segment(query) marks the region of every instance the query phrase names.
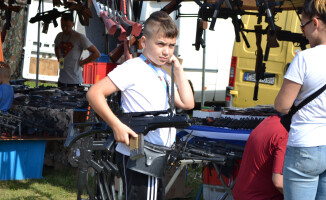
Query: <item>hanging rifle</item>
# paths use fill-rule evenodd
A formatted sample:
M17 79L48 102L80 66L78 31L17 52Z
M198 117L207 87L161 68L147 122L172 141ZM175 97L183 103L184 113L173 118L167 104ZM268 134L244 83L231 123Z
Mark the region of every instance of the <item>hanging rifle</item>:
M4 1L5 0L0 0L0 10L8 10L16 12L19 12L20 11L22 7L20 6L15 6L11 5L15 2L14 1L10 1L8 6Z
M126 23L130 25L132 27L131 31L131 35L139 36L141 32L142 28L142 25L133 21L129 20L127 16L127 10L130 6L131 3L128 1L127 3L126 0L121 0L121 11L119 13L121 21L122 20ZM129 16L130 18L130 15Z
M301 50L305 50L306 49L306 45L310 43L309 42L302 34L303 33L294 33L290 31L280 30L278 30L276 36L277 40L282 41L286 41L293 42L295 44L299 44L296 46L300 46Z
M161 11L165 11L167 13L171 13L175 10L179 9L181 7L180 3L184 0L173 0L171 1L165 6L161 9Z
M110 60L114 63L116 63L120 58L123 55L124 51L124 43L120 43L116 48L109 53ZM128 45L130 45L134 44L137 40L135 36L131 36L130 44Z
M249 47L250 49L250 45L243 31L244 25L241 19L240 20L236 14L232 14L231 16L233 25L234 27L236 39L236 42L240 42L240 33L248 49Z
M136 22L132 21L130 21L124 14L123 19L125 21L132 26L132 30L131 35L133 35L137 37L138 36L139 36L142 30L142 25Z
M196 37L194 46L197 51L200 49L200 45L203 48L205 48L205 42L202 37L203 33L204 30L207 29L207 21L202 20L204 19L197 18L196 36Z
M87 2L85 0L86 4L84 4L78 0L77 0L76 3L67 4L69 5L68 9L73 11L74 10L76 11L79 18L80 23L85 26L88 26L89 24L89 18L91 18L93 17L91 12L87 5L86 6Z
M9 5L7 5L3 2L5 1L0 1L0 9L3 10L4 8L5 12L5 19L6 21L2 29L1 34L1 38L2 44L5 40L5 39L7 32L11 27L11 21L12 11L17 12L18 12L22 9L21 8L20 6L13 6L12 3L13 5L15 1L13 0L9 0Z
M116 16L119 23L125 30L126 32L126 37L127 37L131 34L133 26L132 28L132 25L131 25L124 20L121 14L122 13L117 12L116 15L118 16Z
M29 21L30 23L34 23L39 21L43 21L44 22L43 29L43 33L47 33L48 27L51 22L53 22L55 28L56 26L57 28L58 24L56 20L57 18L61 17L62 13L64 13L64 10L63 12L59 12L58 10L54 8L53 10L48 11L40 13L37 13L36 16L32 17Z
M116 9L115 11L116 6L115 4L115 0L112 0L111 2L111 6L108 5L108 13L111 19L116 23L117 23L121 30L120 36L118 38L119 41L125 41L123 40L127 37L127 33L123 26L119 22L117 18L118 18L117 13Z
M253 100L256 101L258 100L258 94L259 84L259 80L264 78L265 68L266 70L265 63L263 63L263 51L261 46L262 34L262 26L260 25L256 25L255 27L256 43L257 49L256 54L256 58L255 75L256 75L255 78L256 80L254 90Z
M261 31L262 34L267 34L267 48L272 48L279 47L278 41L284 41L291 42L297 46L301 48L301 50L305 50L306 49L306 45L310 43L309 42L301 33L294 33L290 31L283 30L282 31L280 27L276 26L275 30L277 30L273 33L269 30L269 26L267 26L266 29ZM256 30L243 29L243 31L248 33L251 32L256 32ZM267 60L265 59L264 59L265 61Z
M109 17L106 11L100 11L100 17L101 17L104 24L107 30L109 35L111 35L115 37L119 37L119 36L121 33L121 28L110 18Z
M230 4L229 0L216 0L214 12L212 18L210 25L209 30L213 30L214 32L214 28L216 21L217 17L218 17L221 6L223 3L224 2L225 2L228 8L232 10L233 9L231 3Z
M124 43L121 43L114 49L109 53L110 60L114 61L112 62L114 63L118 61L123 54L124 52ZM182 1L180 0L173 0L161 9L163 11L167 12L169 14L174 11L174 10L179 8L178 4ZM130 39L130 46L135 44L134 43L137 41L138 37L137 39L133 34ZM140 34L141 36L141 33Z

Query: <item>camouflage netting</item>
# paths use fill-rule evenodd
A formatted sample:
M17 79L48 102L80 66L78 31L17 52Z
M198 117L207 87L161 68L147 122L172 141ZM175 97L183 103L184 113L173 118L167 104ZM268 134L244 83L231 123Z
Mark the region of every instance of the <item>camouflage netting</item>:
M23 7L19 12L12 12L11 21L11 27L7 32L5 39L5 40L2 45L3 51L4 61L9 64L13 72L12 79L20 78L22 73L22 68L21 70L22 62L23 48L24 42L25 28L27 20L27 9ZM27 1L25 0L16 0L17 4L20 5L25 5ZM4 20L0 20L0 30L2 31L3 28L6 21Z

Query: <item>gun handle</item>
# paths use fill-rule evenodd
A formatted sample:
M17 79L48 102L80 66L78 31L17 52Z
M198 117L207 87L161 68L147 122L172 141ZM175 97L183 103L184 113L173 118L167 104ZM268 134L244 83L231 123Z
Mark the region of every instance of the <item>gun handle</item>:
M123 54L124 52L124 43L119 44L114 50L112 50L109 54L110 60L112 60L115 64ZM136 42L136 38L133 36L131 36L130 45L132 45Z
M122 55L124 51L124 44L122 43L120 43L116 48L109 53L110 60L111 60L114 62L112 63L116 63Z
M242 29L240 29L240 32L245 43L247 48L250 48L250 46L249 42L246 37Z
M122 17L119 17L118 19L121 26L125 29L126 33L126 37L130 35L132 31L132 27L133 29L132 25L131 25L122 19Z
M125 20L128 24L132 25L132 30L131 34L137 36L139 36L142 30L142 25L136 22L128 20L126 17Z
M183 1L181 0L173 0L175 1L170 1L170 3L169 3L160 10L163 11L164 11L169 14L180 7L180 6L179 4Z
M268 61L269 56L270 48L268 44L267 42L265 50L264 61Z
M126 30L121 26L123 25L117 25L121 28L121 32L119 37L118 38L119 41L125 41L123 40L127 37L127 33Z
M258 100L258 92L259 86L257 82L256 83L254 89L254 91L253 100L256 101Z
M144 135L139 133L137 138L131 137L130 140L130 159L132 160L136 160L144 156Z
M57 19L53 19L54 28L55 27L59 26L58 25L57 21L55 20Z

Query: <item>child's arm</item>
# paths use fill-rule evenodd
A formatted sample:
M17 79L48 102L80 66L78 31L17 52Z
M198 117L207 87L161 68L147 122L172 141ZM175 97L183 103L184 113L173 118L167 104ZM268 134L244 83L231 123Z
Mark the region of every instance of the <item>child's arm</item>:
M115 115L109 107L105 98L115 92L119 91L119 90L115 84L113 83L109 77L106 77L99 81L91 87L86 96L91 106L94 110L112 129L114 133L115 140L118 142L126 143L124 144L129 145L129 135L133 137L137 137L137 134L127 126L120 121Z
M175 106L182 109L187 110L193 109L194 107L194 98L192 90L188 80L187 79L184 72L182 67L178 59L173 55L170 60L170 63L166 65L172 66L171 65L171 63L174 62L174 73L177 85L178 85L178 92L175 93Z

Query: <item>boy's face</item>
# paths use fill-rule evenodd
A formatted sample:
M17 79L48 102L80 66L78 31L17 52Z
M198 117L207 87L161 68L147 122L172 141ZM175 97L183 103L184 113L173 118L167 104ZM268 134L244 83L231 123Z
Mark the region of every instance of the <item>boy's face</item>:
M150 60L153 65L157 67L161 66L165 64L169 61L172 56L174 52L176 42L176 38L169 38L163 37L163 34L156 34L149 38L144 36L143 35L141 42L141 44L143 48L143 54L146 58Z
M65 20L61 19L61 26L63 33L67 35L70 34L74 25L74 22L73 22L69 20Z

